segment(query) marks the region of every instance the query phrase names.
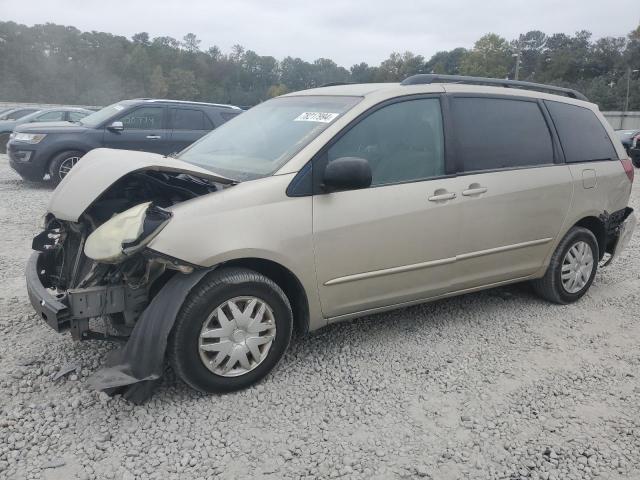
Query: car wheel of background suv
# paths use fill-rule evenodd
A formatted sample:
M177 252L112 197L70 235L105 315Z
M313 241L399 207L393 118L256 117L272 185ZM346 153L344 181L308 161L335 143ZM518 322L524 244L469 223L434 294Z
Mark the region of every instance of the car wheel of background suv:
M193 289L182 306L169 339L167 351L171 365L178 376L191 387L205 393L222 393L246 388L264 378L282 357L290 341L293 323L290 303L283 291L272 280L252 270L241 268L224 268L211 272Z
M591 231L582 227L572 227L561 241L553 254L545 276L532 282L533 287L538 295L554 303L565 304L576 301L582 297L589 288L595 276L599 259L599 250L597 240Z
M51 184L57 185L68 173L71 169L80 159L85 153L81 151L64 151L53 157L49 165L48 173L49 173Z

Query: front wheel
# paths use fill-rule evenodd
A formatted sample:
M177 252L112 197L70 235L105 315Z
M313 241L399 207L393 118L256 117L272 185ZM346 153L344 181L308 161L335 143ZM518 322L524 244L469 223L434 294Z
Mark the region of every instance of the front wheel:
M293 326L291 306L284 292L270 279L252 270L239 268L224 268L207 275L189 295L182 306L169 339L168 352L171 365L178 376L192 388L207 393L224 393L248 387L264 378L282 357L290 341Z
M572 227L559 244L553 254L545 276L532 282L534 290L543 298L555 303L564 304L575 302L583 296L592 284L596 273L599 256L599 249L597 241L593 233L588 229L581 227Z
M51 183L57 185L69 172L78 162L85 152L80 151L65 151L55 156L50 162L48 171Z

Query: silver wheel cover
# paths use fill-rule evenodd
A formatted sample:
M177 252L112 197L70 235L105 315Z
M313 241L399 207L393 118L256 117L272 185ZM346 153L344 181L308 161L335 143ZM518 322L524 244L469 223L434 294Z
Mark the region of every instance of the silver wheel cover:
M276 334L276 326L273 311L267 303L257 297L247 296L231 298L214 309L204 322L200 333L198 346L200 358L207 369L217 375L228 377L236 377L247 373L255 368L263 362L267 356Z
M589 280L592 272L594 261L593 253L589 244L583 241L579 241L573 245L567 252L563 260L561 274L561 278L564 289L569 293L573 294L578 292L583 289Z

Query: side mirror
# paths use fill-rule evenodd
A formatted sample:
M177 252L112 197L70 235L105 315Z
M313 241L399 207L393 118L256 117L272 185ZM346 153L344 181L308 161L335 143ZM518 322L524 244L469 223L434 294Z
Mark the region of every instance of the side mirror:
M370 165L366 159L355 157L342 157L329 162L325 169L323 177L323 187L326 192L345 190L369 188L372 182L372 174Z
M107 127L109 130L116 131L122 131L124 130L124 126L122 122L120 121L114 121Z

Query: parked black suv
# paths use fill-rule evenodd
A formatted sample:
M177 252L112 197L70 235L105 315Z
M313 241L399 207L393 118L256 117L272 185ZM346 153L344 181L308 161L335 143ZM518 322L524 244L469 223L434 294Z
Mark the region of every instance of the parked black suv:
M97 147L147 151L164 154L169 154L180 151L210 131L242 112L237 106L169 100L136 99L122 101L104 108L74 123L57 122L21 125L15 129L7 146L11 166L25 179L36 181L48 180L56 184L63 178L85 153Z

